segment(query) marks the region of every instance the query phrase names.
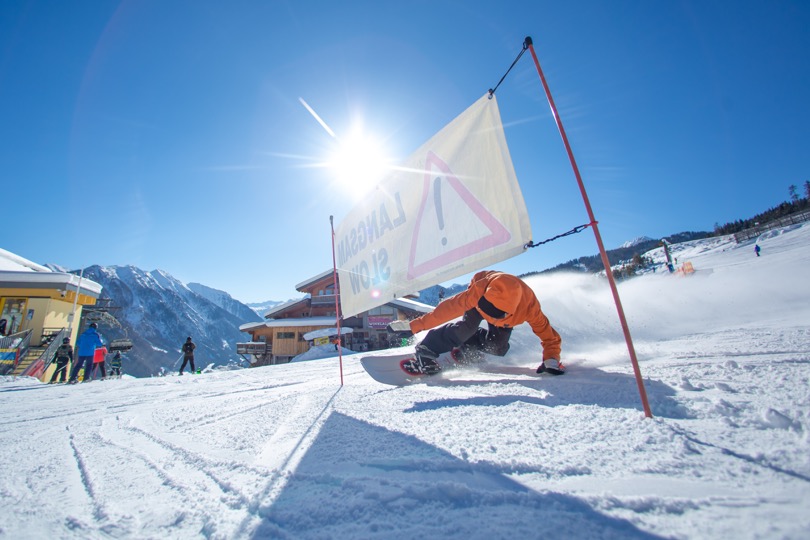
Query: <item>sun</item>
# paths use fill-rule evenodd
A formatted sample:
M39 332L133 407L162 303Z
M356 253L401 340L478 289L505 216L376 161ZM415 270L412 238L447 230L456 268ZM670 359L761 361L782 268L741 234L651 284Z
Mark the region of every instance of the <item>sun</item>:
M345 137L336 137L334 150L327 160L327 164L337 183L352 194L358 196L364 194L377 185L391 169L391 161L382 142L374 136L365 132L361 126L354 126Z
M356 118L346 135L339 136L306 101L303 97L299 97L299 102L321 126L330 137L331 148L324 161L319 161L317 166L329 169L331 178L351 197L358 199L378 184L393 168L393 162L381 140L365 130L361 119Z

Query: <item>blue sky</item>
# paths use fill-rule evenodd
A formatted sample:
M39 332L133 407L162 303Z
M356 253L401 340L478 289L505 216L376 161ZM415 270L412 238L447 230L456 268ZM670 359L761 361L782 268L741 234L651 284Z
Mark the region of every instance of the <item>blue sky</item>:
M355 203L349 184L335 180L334 170L317 166L334 150L334 141L301 103L302 98L340 138L361 124L364 132L379 139L392 161L403 159L497 83L521 49L524 37L530 35L569 136L607 249L641 235L659 237L686 230L711 230L715 224L748 217L788 199L788 186L809 180L810 2L621 1L529 2L454 1L359 2L193 1L48 2L6 0L0 10L0 168L4 231L0 247L37 262L76 268L97 264L160 268L183 280L219 288L246 302L299 297L294 285L332 266L329 215L339 222ZM535 240L548 238L589 221L530 55L526 53L496 92L512 157L528 208ZM588 229L500 264L497 268L516 273L540 270L598 250Z

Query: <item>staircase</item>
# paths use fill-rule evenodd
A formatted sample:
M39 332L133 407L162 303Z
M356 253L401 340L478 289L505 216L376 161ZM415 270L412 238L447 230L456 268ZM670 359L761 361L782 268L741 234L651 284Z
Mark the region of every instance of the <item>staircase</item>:
M37 361L41 358L47 347L29 347L28 351L19 362L14 370L9 374L13 376L20 376Z
M55 352L61 342L63 336L67 335L66 329L45 329L40 344L35 346L30 345L30 330L22 344L18 348L17 356L19 360L9 374L15 377L20 376L29 376L42 378L50 365Z
M20 360L26 355L30 344L31 334L31 330L25 331L0 338L0 375L12 375L12 373L18 365Z

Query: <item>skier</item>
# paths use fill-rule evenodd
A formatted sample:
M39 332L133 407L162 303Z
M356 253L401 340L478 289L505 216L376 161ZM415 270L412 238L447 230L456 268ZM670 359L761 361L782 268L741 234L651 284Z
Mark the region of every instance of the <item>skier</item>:
M111 361L110 367L110 378L114 376L120 379L121 377L122 356L120 352L121 351L117 351Z
M56 362L56 368L49 382L49 385L55 383L58 374L62 383L66 382L66 377L68 365L69 362L73 361L73 349L70 343L70 339L66 337L62 339L62 343L58 348L54 355L54 359Z
M755 246L755 252L757 257L761 256L760 255L761 248L760 247L757 243Z
M78 383L78 372L84 365L85 374L88 374L93 369L93 357L96 348L104 346L101 337L97 331L97 324L94 322L78 337L76 350L77 354L77 359L73 366L69 381L70 385Z
M408 337L421 331L433 328L416 347L417 368L420 373L431 375L439 372L441 368L436 360L440 354L453 350L453 358L462 363L474 362L482 358L482 352L504 357L508 350L511 333L515 326L528 322L541 341L543 352L543 361L536 371L559 375L564 374L565 366L560 362L561 338L543 313L534 292L518 277L498 271L483 271L475 274L467 290L439 303L435 310L411 321L395 321L388 325L388 330L399 337ZM489 324L486 330L478 326L484 320ZM447 322L461 316L461 321Z
M187 363L190 363L191 373L195 373L194 356L194 352L196 345L192 342L192 338L188 337L186 341L182 346L183 358L183 362L180 368L179 375L183 375L183 371Z
M101 375L101 380L105 380L107 377L105 366L106 356L108 351L106 347L101 347L94 350L93 363L89 370L85 367L85 374L84 381L87 382L94 379L97 367L100 371Z

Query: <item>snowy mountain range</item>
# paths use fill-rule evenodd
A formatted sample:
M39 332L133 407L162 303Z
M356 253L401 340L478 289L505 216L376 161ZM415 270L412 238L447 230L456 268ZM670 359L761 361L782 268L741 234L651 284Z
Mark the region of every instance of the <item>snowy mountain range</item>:
M233 298L226 292L197 283L187 283L187 286L190 290L207 299L218 306L241 319L245 322L249 322L257 320L262 320L263 311L259 312L250 306L239 301ZM259 317L255 317L258 313Z
M84 270L84 276L103 285L99 306L110 303L110 312L121 324L121 328L101 322L99 329L106 340L127 337L133 341L133 348L125 357L124 372L137 377L151 376L178 369L177 361L180 356L180 346L190 336L197 346L195 357L198 367L246 365L236 353L235 343L245 340L246 335L238 330L241 324L262 320L255 312L226 293L198 284L185 285L163 270L145 271L133 266L92 266Z
M624 243L619 247L624 248L630 248L643 243L655 240L651 238L646 236L640 236Z
M270 300L262 302L247 303L245 304L258 314L262 316L268 311L273 308L285 302L286 301L277 301Z

